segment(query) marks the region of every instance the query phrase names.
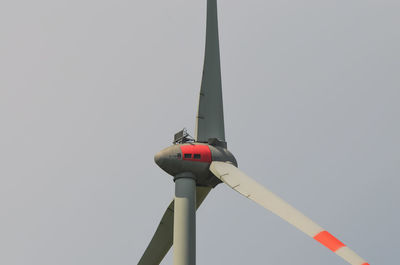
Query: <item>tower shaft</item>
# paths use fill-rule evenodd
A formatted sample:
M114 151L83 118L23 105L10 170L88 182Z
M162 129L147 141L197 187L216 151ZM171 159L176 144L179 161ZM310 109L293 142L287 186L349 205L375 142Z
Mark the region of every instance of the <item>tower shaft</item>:
M178 174L175 178L174 226L173 245L174 251L173 255L174 265L195 265L196 255L196 185L195 176L190 172Z

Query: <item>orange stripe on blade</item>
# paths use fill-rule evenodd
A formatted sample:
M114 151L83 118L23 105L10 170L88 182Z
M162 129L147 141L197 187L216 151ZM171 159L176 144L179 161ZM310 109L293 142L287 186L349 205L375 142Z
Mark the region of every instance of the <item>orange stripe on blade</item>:
M313 238L334 252L341 248L345 246L345 244L344 244L328 232L327 231L323 231L319 233ZM367 264L362 264L365 265Z
M369 263L364 263L361 265L369 265Z

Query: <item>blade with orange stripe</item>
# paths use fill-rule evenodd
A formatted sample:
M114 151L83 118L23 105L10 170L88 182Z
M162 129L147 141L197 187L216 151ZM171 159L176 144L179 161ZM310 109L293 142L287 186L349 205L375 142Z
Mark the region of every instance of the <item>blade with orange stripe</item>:
M344 244L332 235L299 211L276 195L255 181L231 164L227 163L215 161L211 163L210 168L211 172L218 178L236 191L253 201L274 213L298 229L316 240L352 265L369 265L367 262Z

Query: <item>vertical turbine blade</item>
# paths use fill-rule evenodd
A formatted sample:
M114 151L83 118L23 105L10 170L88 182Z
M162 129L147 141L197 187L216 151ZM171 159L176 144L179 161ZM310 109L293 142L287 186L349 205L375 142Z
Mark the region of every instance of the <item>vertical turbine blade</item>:
M196 131L195 137L197 142L208 142L208 138L216 138L221 141L225 141L224 121L223 111L222 92L221 77L220 60L217 11L217 4L216 0L207 0L207 14L206 37L205 54L203 72L199 101L198 112L196 120Z

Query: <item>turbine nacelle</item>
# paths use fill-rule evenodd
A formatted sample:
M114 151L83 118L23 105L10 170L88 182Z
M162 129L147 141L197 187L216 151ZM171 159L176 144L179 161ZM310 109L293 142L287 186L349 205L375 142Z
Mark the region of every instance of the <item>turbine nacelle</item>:
M232 153L222 146L214 146L209 144L196 142L191 143L177 144L167 147L156 154L154 158L156 164L167 173L175 177L181 173L190 172L195 176L197 185L214 187L221 182L220 180L213 175L209 169L211 162L215 161L228 162L236 166L237 166L236 160Z

